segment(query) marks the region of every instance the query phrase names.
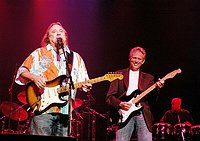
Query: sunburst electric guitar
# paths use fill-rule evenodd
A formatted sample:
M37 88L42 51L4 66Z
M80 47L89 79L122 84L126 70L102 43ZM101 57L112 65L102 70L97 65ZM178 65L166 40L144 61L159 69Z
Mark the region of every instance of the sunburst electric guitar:
M63 86L61 85L63 81L66 77L66 75L61 75L55 79L46 83L46 87L40 89L36 86L34 82L31 82L27 85L26 90L26 97L28 105L29 103L30 108L33 112L38 114L43 112L49 109L50 107L55 106L62 106L66 105L68 101L66 100L61 99L61 96L66 92L70 91L70 90L69 86ZM74 89L77 89L82 87L82 84L89 83L89 84L93 84L104 81L110 81L110 82L117 79L123 79L123 75L119 73L109 73L111 74L106 74L103 76L92 79L87 80L87 81L75 83L74 85Z
M140 110L142 107L139 102L140 102L140 100L154 89L156 88L156 83L155 83L147 89L141 93L140 92L139 90L135 90L135 91L131 93L131 95L121 98L121 100L129 102L132 104L131 108L127 111L120 109L116 112L118 112L118 116L116 117L118 117L117 121L120 126L125 126L133 115L135 115L133 114L137 112L136 111ZM176 69L178 70L175 70L169 73L161 79L161 81L165 81L166 79L173 78L176 74L181 73L181 69Z

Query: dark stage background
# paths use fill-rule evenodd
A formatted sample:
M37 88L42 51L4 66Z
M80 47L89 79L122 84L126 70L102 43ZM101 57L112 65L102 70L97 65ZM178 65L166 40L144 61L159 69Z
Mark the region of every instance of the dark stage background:
M200 111L199 96L200 92L199 88L200 82L199 68L200 62L199 58L200 22L200 2L197 0L180 0L176 1L172 0L0 0L0 39L1 49L0 54L1 58L0 65L1 66L0 73L0 96L1 94L0 103L11 100L18 105L24 105L17 98L18 94L23 91L25 87L14 84L12 82L16 69L20 66L22 62L32 51L40 46L40 42L47 28L51 22L60 21L68 32L70 48L79 53L84 59L91 79L129 66L128 57L129 50L134 46L138 45L144 47L147 52L147 59L142 69L154 75L156 79L164 77L168 73L179 68L183 71L172 79L168 79L164 87L161 91L158 99L152 110L154 113L155 121L158 122L166 110L170 109L170 102L173 97L180 97L183 101L182 107L190 111L195 121L195 124L200 124ZM106 115L107 111L105 100L106 93L109 86L109 82L106 81L94 84L91 92L95 100L91 106L96 112ZM97 115L96 124L96 140L105 140L107 119ZM11 129L16 130L16 121L11 120ZM76 96L87 100L87 95L80 93ZM28 109L26 104L23 109ZM5 115L1 112L1 117ZM8 119L5 120L7 125ZM11 93L8 92L11 88Z

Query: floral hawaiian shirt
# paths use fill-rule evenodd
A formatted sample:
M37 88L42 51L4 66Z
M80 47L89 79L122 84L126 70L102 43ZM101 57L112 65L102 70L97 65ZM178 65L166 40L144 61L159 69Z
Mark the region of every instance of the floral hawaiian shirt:
M48 82L53 80L62 75L66 75L67 70L66 67L65 57L64 53L58 54L50 44L47 45L47 46L39 48L32 52L25 60L19 68L16 77L15 82L20 85L26 85L31 81L27 79L20 77L21 73L23 73L25 69L36 75L41 76ZM72 66L70 67L72 80L74 84L78 82L82 82L88 80L89 78L85 64L81 56L77 53L73 51L73 53ZM56 112L59 113L68 114L68 107L69 109L68 102L66 105L62 107L56 106L52 107L43 113L52 113ZM71 90L71 98L74 99L77 91L76 90ZM72 51L70 51L68 47L65 47L65 52L70 54Z

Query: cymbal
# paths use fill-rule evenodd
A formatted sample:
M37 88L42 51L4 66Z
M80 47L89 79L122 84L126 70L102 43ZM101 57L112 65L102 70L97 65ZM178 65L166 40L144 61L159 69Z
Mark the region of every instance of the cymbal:
M26 93L27 92L24 91L20 92L17 96L18 100L23 103L26 104L27 104L26 97Z
M83 101L81 99L77 98L74 98L76 99L72 101L72 106L74 109L80 107L82 105Z
M27 119L28 118L28 114L26 110L21 107L17 104L12 102L6 101L2 103L1 106L0 105L3 114L14 120L21 121L23 121Z

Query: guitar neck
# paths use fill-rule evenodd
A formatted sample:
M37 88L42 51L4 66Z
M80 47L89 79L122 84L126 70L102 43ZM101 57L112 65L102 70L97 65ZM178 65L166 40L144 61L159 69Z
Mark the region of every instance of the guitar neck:
M147 89L135 98L132 100L132 104L133 102L134 104L139 102L140 100L154 89L156 88L156 84L153 84L152 86Z
M83 87L82 86L82 85L87 83L92 84L100 82L107 80L105 77L106 76L101 76L103 77L99 77L87 80L83 82L79 82L74 84L74 87L75 89ZM69 86L63 86L57 89L58 93L63 93L69 91Z
M154 89L156 88L156 83L155 83L147 89L139 95L134 99L133 98L132 103L134 103L134 104L138 102L145 96L149 93ZM161 79L160 80L160 81L164 81L169 78L168 77L167 75Z
M75 89L80 88L81 88L83 84L90 83L88 84L93 84L107 80L104 78L104 76L100 77L99 77L92 79L87 80L83 82L79 82L74 85Z

